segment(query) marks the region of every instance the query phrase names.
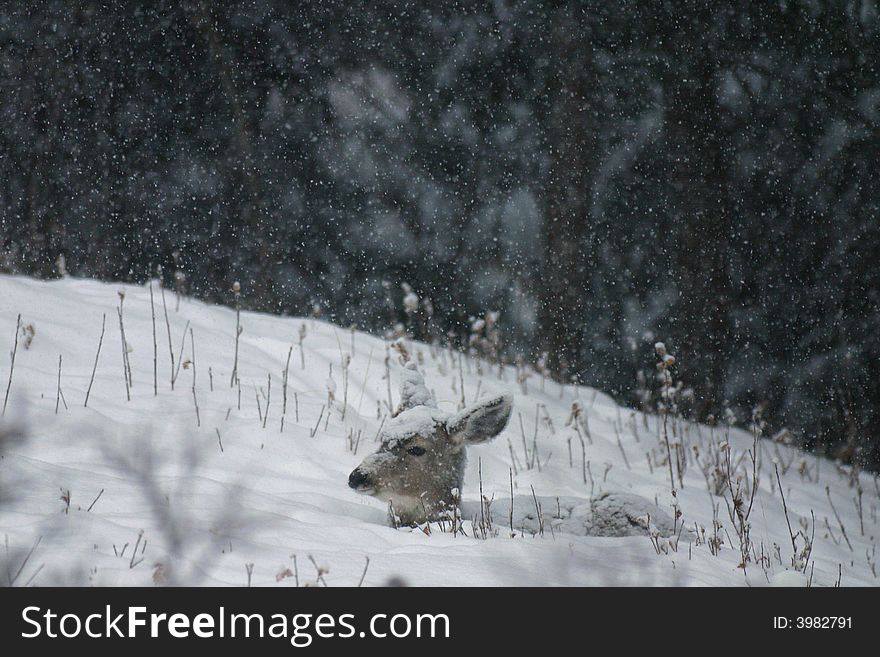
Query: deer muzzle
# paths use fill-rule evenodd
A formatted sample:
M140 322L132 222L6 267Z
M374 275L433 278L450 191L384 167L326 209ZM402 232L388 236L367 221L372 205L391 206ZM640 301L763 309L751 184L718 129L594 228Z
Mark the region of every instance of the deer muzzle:
M349 487L359 492L368 492L373 489L373 484L371 480L370 475L359 468L357 468L351 472L348 481Z

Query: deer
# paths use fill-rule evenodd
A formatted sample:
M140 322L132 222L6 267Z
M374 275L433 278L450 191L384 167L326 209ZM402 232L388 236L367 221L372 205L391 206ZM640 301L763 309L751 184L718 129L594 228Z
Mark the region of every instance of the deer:
M509 394L489 397L453 414L439 409L415 363L410 362L404 367L401 385L401 400L391 419L381 427L381 446L350 473L348 483L356 492L376 497L388 503L391 523L394 527L415 526L447 518L464 505L461 496L468 447L491 440L505 429L512 411L513 400ZM633 493L603 491L589 499L556 496L539 498L534 494L514 504L514 500L498 500L501 516L513 518L516 507L516 529L533 534L543 533L545 525L563 533L588 536L621 536L644 535L667 537L682 534L682 527L654 503Z
M388 503L394 524L416 525L441 519L458 506L465 472L467 447L491 440L504 430L511 415L513 400L510 394L497 395L480 401L455 413L439 409L415 363L409 361L404 368L401 384L401 399L390 420L383 425L380 435L381 444L376 452L368 456L349 474L348 485L357 492L373 496Z

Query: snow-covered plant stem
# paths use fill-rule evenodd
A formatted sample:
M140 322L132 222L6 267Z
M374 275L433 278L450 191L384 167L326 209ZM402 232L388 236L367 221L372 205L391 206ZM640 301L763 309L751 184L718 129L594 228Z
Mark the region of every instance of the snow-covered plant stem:
M235 303L236 319L235 341L234 354L234 361L230 381L230 388L234 387L238 374L237 365L238 367L239 340L241 332L240 319L240 302L241 288L240 283L237 281L233 283L233 290Z

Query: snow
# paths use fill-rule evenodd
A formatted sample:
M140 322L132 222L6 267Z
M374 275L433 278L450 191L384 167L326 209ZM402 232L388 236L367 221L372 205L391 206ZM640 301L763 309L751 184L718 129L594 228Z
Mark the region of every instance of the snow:
M830 462L763 438L759 444L759 487L750 518L754 550L768 561L740 568L740 546L723 497L712 495L699 465L689 458L683 486L672 498L657 418L616 406L607 396L588 388L532 384L524 391L512 369L482 368L464 358L465 400L512 394L513 420L496 440L470 448L462 497L467 535L386 526L386 505L347 487L348 473L377 447L376 437L391 430L381 339L356 333L348 373L348 407L328 399L326 381L331 365L342 370L341 328L320 321L242 312L238 368L242 387L229 388L236 322L234 310L182 298L178 312L173 292L165 291L176 359L187 321L195 341L195 363L182 367L172 392L169 353L159 290L155 288L158 349L158 396L153 392L153 339L149 289L68 278L50 282L0 275L0 382L5 388L18 313L35 331L29 348L19 343L4 426L24 428L28 439L6 445L0 463L0 534L4 539L3 556L14 574L35 544L16 584L134 585L177 584L247 585L250 564L252 585L291 586L317 583L311 557L329 571L322 576L329 586L357 585L369 557L364 585L381 585L395 577L413 585L836 585L873 585L878 501L877 480L863 472L856 487L850 472ZM686 528L678 541L647 536L586 536L577 530L603 505L632 514L632 505L664 511L651 525L674 516L675 503ZM444 350L412 342L408 347L436 398L437 410L424 407L426 422L439 412L456 413L461 394L457 359ZM739 430L679 425L689 449L696 447L706 463L714 445L728 444L736 463L752 445L752 436ZM534 518L536 500L547 517L545 532L509 528L511 453L517 453L518 470L513 479L515 509ZM815 534L806 575L794 571L788 521L796 533ZM491 503L493 529L488 539L476 538L468 520L479 508L479 486ZM125 291L124 318L133 382L127 402L117 313L118 291ZM540 419L535 445L539 467L525 468L520 413L531 453L537 405L553 424ZM309 324L303 343L305 370L297 353L291 359L283 427L283 372L291 344L298 351L300 325ZM582 408L588 477L574 426L565 426L575 400ZM87 409L82 407L95 359L103 314L107 315L106 332ZM721 550L714 554L695 527L712 534L713 516L720 524ZM392 403L399 403L398 384L412 372L392 359ZM778 463L789 516L786 520L773 466ZM59 354L63 400L55 414ZM184 360L193 353L187 337Z
M415 363L409 362L401 373L401 400L399 406L400 411L418 406L424 406L436 408L436 403L432 395L426 385L423 376L419 373Z
M420 405L408 409L402 414L388 420L382 427L380 437L389 447L394 448L396 444L418 435L429 436L447 419L449 415L427 405Z

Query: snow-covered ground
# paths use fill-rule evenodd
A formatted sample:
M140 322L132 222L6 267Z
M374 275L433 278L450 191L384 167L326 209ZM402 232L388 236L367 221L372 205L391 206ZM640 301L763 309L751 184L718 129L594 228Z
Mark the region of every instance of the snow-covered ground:
M236 312L198 302L165 293L175 361L185 359L172 391L168 337L158 288L154 286L158 351L158 395L153 390L153 331L149 288L72 279L46 282L0 275L0 394L5 393L17 316L34 335L20 334L4 427L24 428L28 439L6 445L0 464L0 558L15 584L148 585L159 583L246 585L277 586L316 583L318 565L328 586L381 585L395 578L412 585L807 585L875 585L878 481L863 472L860 487L835 464L764 438L758 442L758 491L749 518L754 557L741 569L740 542L724 496L713 495L708 462L730 450L732 467L749 487L751 434L725 429L675 424L689 462L677 497L685 529L677 542L643 536L601 537L552 531L555 497L588 499L607 491L638 494L673 514L665 445L658 440L658 418L631 412L590 388L561 387L532 376L523 391L512 368L504 371L464 358L463 374L449 350L407 343L441 408L455 411L463 379L466 401L507 391L515 396L512 422L494 442L470 448L463 498L472 505L479 499L480 468L484 496L495 499L494 529L485 540L465 521L466 535L387 526L385 504L348 489L347 475L374 447L389 393L385 374L386 342L317 320L242 313L238 387L231 388ZM519 462L513 478L515 509L533 511L532 492L543 501L544 535L510 531L507 510L512 458ZM118 308L121 292L133 384L127 401ZM789 521L799 550L813 537L805 575L794 571ZM568 419L576 399L584 409L584 450ZM83 407L105 314L106 328L88 407ZM540 467L526 468L520 414L530 453L536 444ZM396 404L401 364L391 353L391 393ZM290 352L286 412L283 416L283 373ZM778 465L788 511L786 519L773 465ZM56 412L59 355L63 397ZM347 394L342 362L350 354ZM328 410L328 386L336 395ZM533 429L540 404L537 440Z

